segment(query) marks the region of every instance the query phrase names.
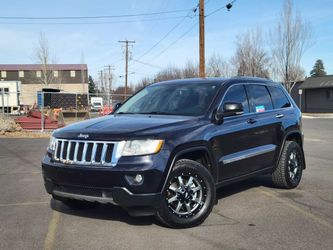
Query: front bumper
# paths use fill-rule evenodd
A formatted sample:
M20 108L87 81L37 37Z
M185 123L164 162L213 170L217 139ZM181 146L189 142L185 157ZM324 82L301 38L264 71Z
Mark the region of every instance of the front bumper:
M116 167L95 167L65 164L53 161L47 153L42 161L42 170L45 187L48 193L60 197L94 202L115 204L125 208L138 207L150 207L154 208L158 207L161 195L161 186L164 182L164 167L162 163L163 155L158 156L156 155L147 157L144 159L133 158L120 160ZM126 177L136 175L140 173L143 177L143 184L137 185L130 183Z
M104 188L92 188L72 186L68 186L58 185L48 180L49 179L44 179L45 189L46 187L47 192L56 196L66 198L99 203L119 205L119 206L128 208L141 207L146 207L157 208L161 197L160 193L134 194L127 189L123 187Z

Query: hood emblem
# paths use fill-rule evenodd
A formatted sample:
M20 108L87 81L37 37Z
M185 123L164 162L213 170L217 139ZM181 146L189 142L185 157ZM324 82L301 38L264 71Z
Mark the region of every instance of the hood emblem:
M87 134L83 134L81 133L76 137L81 138L88 139L89 137L89 135Z

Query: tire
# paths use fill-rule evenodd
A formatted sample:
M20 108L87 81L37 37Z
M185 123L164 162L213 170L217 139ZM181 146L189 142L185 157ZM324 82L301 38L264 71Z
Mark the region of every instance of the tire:
M53 199L60 201L67 206L73 209L81 209L94 207L98 205L99 204L95 203L84 201L72 199L67 198L63 197L55 196L57 195L52 195Z
M213 177L205 167L199 163L191 160L183 159L178 161L177 161L167 181L163 191L160 206L157 212L157 216L160 221L166 225L173 228L185 228L197 226L203 222L208 216L212 210L216 197L216 191Z
M282 152L278 165L272 175L272 180L275 186L279 188L290 189L294 188L298 186L301 180L303 170L305 165L304 162L304 158L303 151L298 143L294 141L286 141L284 146Z

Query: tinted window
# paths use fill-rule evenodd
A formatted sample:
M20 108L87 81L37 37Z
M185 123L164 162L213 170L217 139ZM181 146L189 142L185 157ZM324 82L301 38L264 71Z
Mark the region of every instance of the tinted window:
M273 109L273 106L270 95L266 87L262 85L248 85L247 87L250 104L250 108L251 112L262 112Z
M162 84L152 85L143 89L133 96L117 110L116 114L122 114L126 113L135 114L150 114L173 115L185 115L194 116L203 115L206 111L211 103L217 92L219 85L218 83L204 83L194 84L189 83L187 84Z
M223 105L229 102L240 103L243 105L244 113L248 113L249 111L249 107L247 98L245 90L243 86L244 85L235 85L237 86L232 86L227 92L223 100L222 106Z
M269 91L270 91L273 103L275 109L282 108L290 107L290 103L288 99L284 93L280 88L276 87L269 87Z

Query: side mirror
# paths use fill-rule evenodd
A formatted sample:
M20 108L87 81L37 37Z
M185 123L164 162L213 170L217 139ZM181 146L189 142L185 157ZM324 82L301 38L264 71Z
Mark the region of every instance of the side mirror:
M228 116L239 115L244 113L244 111L243 107L241 103L233 103L229 102L231 103L225 103L223 106L223 114L224 116Z
M236 115L243 114L243 107L241 103L234 103L228 102L230 103L226 103L217 110L215 114L215 120L217 124L221 124L223 121L223 117L232 116Z
M122 104L123 103L119 102L115 104L114 108L114 112L118 110L122 105Z

